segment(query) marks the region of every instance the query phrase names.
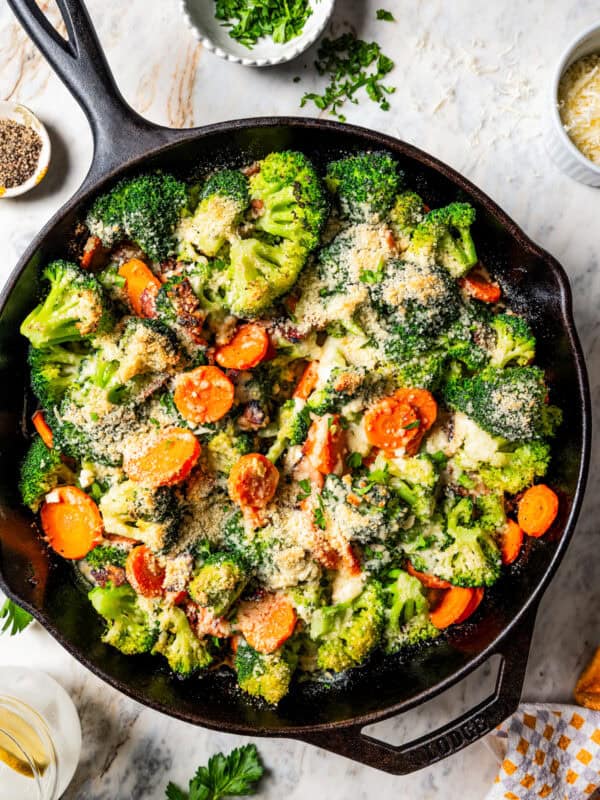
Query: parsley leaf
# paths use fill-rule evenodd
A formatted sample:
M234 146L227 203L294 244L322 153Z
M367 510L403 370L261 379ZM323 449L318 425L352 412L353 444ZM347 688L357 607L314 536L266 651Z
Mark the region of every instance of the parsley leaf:
M318 74L327 77L329 82L322 94L314 93L306 93L301 99L301 108L311 101L319 110L326 110L341 121L346 119L341 110L346 101L358 104L357 92L363 88L370 99L378 104L382 110L388 110L390 106L387 96L395 92L395 87L383 85L382 80L394 67L394 62L382 52L378 42L368 42L358 39L352 33L345 33L335 39L324 38L319 47L315 64Z
M0 630L1 633L8 632L11 636L19 633L27 627L33 619L30 614L12 601L7 598L0 609L0 620L5 619Z
M216 0L215 17L223 23L224 27L230 28L229 35L250 50L259 39L270 35L275 43L283 44L300 35L307 20L312 15L312 9L308 0L259 0Z
M376 16L377 20L381 20L391 22L395 21L394 15L390 11L383 9L377 9Z
M327 525L325 517L325 512L323 498L321 494L318 494L317 497L318 507L314 509L313 515L313 519L315 524L319 529L324 530L326 529Z
M358 468L362 466L362 462L363 460L361 454L357 452L353 452L348 455L346 460L347 466L352 469Z
M210 758L206 767L202 766L198 768L188 787L188 792L184 792L173 783L169 783L166 790L166 800L221 800L219 798L245 796L254 794L256 789L255 784L263 777L264 770L255 745L251 744L233 750L227 757L221 753L215 755Z
M404 430L412 430L418 428L420 425L420 420L418 419L404 426Z

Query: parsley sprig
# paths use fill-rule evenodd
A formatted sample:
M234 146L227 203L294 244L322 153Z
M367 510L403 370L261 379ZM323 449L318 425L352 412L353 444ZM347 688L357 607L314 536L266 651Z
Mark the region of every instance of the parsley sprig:
M30 623L33 619L31 615L26 611L9 599L6 599L0 610L0 620L5 620L0 629L0 633L8 632L12 636L17 634L24 630Z
M345 121L346 117L340 111L346 102L358 103L357 93L364 88L368 97L379 105L382 110L389 110L390 106L388 96L395 91L395 87L384 85L382 80L394 67L394 62L381 51L380 45L376 42L366 42L356 38L352 33L345 33L335 39L324 38L318 50L315 66L320 76L328 76L329 82L323 93L306 93L301 100L301 108L311 101L321 110L327 110L341 121Z
M394 22L395 19L392 13L388 10L382 9L377 9L376 16L377 20L383 21Z
M221 753L215 755L210 758L206 767L202 766L198 768L194 777L190 780L187 792L182 790L172 783L168 784L166 791L167 800L221 800L219 798L245 796L254 794L256 790L256 783L263 777L264 770L255 745L251 744L233 750L227 757Z
M283 44L300 35L308 18L313 13L308 0L239 0L215 0L215 17L230 28L229 35L251 50L259 39L270 35L275 43Z

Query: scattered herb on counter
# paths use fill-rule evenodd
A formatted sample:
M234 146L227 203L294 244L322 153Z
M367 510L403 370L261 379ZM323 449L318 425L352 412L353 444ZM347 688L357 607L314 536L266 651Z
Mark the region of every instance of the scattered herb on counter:
M328 76L329 83L322 94L306 93L301 100L301 108L311 101L321 110L327 110L341 121L345 121L346 117L340 112L346 101L358 104L357 92L364 87L369 98L378 104L382 110L389 110L390 106L387 96L395 92L395 87L387 86L382 83L383 78L394 68L394 62L382 52L378 42L366 42L356 38L352 33L346 33L335 39L324 38L320 45L315 66L320 76Z
M5 620L0 629L0 633L8 632L12 636L17 634L24 630L30 623L33 619L31 615L11 600L6 599L0 610L0 620Z
M250 744L236 749L227 756L220 753L215 755L210 758L206 767L199 767L195 775L190 781L187 792L182 790L172 783L167 786L166 793L167 800L220 800L220 798L253 795L256 790L255 784L263 777L264 770L255 745Z
M35 173L42 147L42 141L38 133L30 126L7 119L0 119L0 187L11 188L18 186L26 182Z
M250 50L262 36L271 36L275 43L283 44L300 35L308 18L313 13L308 0L252 0L215 0L215 17L224 22L225 27L230 27L229 35Z
M378 9L376 13L376 18L383 21L394 22L395 20L394 15L390 11L383 9Z

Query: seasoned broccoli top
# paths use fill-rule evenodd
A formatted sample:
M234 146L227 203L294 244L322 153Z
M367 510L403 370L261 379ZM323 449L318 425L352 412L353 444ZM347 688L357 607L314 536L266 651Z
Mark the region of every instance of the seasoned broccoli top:
M408 187L395 159L386 152L353 153L320 169L299 151L274 152L242 169L218 168L193 185L160 171L123 180L94 202L85 220L90 234L81 263L54 260L41 272L41 301L23 321L21 331L29 341L30 386L41 407L33 419L37 432L21 465L19 486L23 502L36 515L50 548L78 554L75 567L92 586L88 596L103 625L102 641L126 654L155 654L181 679L228 664L245 696L271 705L283 702L297 674L333 685L332 676L401 650L423 646L476 612L485 592L518 555L522 536L515 509L550 469L552 437L562 418L542 369L535 364L536 336L528 321L496 301L502 292L477 262L474 207L461 201L430 210L431 199ZM539 536L539 524L527 525L539 499L523 515L525 533Z

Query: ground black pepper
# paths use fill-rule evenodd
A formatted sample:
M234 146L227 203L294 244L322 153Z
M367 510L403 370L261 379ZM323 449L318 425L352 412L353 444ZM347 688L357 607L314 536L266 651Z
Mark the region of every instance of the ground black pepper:
M21 185L33 175L36 169L42 147L42 140L36 131L29 126L7 119L0 119L0 187L9 188Z

